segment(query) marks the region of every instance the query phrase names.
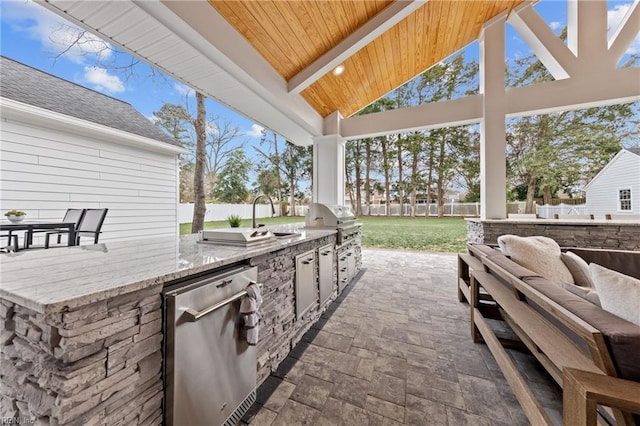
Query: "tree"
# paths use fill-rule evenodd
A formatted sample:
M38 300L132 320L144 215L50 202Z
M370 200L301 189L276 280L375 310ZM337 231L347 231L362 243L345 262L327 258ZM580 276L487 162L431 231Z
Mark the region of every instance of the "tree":
M261 141L261 145L268 144L267 150L262 149L258 147L254 147L263 160L260 164L259 177L265 172L267 177L270 170L275 180L278 199L282 202L285 196L289 196L290 214L295 216L295 205L300 181L306 179L310 179L312 174L312 147L303 147L297 146L285 140L283 146L279 145L279 137L274 133L266 130ZM281 209L281 214L285 214L284 209Z
M206 211L205 186L206 148L206 119L205 96L199 92L196 92L197 110L197 116L193 123L196 135L196 148L194 178L194 209L191 232L196 233L203 230Z
M534 198L538 190L542 192L544 202L548 204L559 188L569 192L594 175L621 149L624 139L638 132L638 127L628 125L635 113L633 104L620 104L574 111L566 111L517 118L507 121L507 172L512 187L519 186L526 189L525 213L535 213ZM532 55L515 61L508 69L508 83L511 87L525 84L534 84L552 80L552 76L535 56Z
M270 166L273 174L276 180L275 185L276 195L277 201L282 202L282 186L280 158L277 134L265 129L260 141L260 146L267 145L266 151L256 147L253 148L265 159L265 162L260 165ZM282 215L283 211L281 210L280 214Z
M194 146L194 143L191 136L193 132L192 118L188 112L183 106L169 103L164 103L159 111L153 112L154 121L156 125L167 133L179 145L192 151ZM179 196L180 202L193 202L194 198L193 185L194 169L193 154L180 154L180 192Z
M214 196L218 174L222 166L228 158L237 151L244 147L245 142L237 142L238 138L242 135L242 131L228 120L222 120L217 117L212 117L207 122L207 127L210 131L207 139L206 146L207 183L208 189L207 193L214 199Z
M229 203L237 204L244 203L248 198L250 193L246 186L252 166L251 162L247 159L244 150L236 150L232 152L219 173L219 180L214 193L217 200Z

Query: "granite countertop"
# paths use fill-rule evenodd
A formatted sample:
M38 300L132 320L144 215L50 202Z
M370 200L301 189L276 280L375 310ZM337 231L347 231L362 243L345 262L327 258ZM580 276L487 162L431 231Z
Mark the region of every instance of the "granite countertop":
M73 247L62 247L45 250L30 250L0 255L0 297L42 313L53 313L183 278L202 272L231 264L336 233L330 229L305 229L302 224L287 224L268 227L272 230L284 232L299 232L299 236L279 239L270 244L247 248L198 243L196 234L171 237L163 237L111 242Z

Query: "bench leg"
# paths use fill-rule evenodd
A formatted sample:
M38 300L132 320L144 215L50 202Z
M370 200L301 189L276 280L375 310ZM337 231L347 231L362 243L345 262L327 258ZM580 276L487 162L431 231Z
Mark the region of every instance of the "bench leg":
M482 336L477 327L475 323L475 311L479 304L479 285L476 279L471 275L470 282L470 317L471 335L474 343L484 343Z

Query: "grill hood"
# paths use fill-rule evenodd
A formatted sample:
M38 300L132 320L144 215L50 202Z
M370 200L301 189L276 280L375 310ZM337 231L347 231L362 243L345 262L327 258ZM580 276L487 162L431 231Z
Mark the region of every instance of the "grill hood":
M351 225L355 222L356 218L350 207L341 205L328 205L320 203L309 203L309 209L305 217L305 226L310 227L342 227Z

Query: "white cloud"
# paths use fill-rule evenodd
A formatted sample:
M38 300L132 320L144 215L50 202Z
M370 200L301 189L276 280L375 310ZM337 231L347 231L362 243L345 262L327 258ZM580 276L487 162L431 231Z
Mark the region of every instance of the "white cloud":
M563 29L563 24L557 21L553 21L549 23L549 26L553 31L558 32Z
M193 96L194 92L192 88L181 83L178 82L174 83L173 88L177 93L183 96Z
M27 34L30 38L38 41L45 49L57 55L62 54L66 58L76 63L83 64L85 56L97 56L101 61L112 55L111 45L90 33L86 32L30 0L1 0L2 20L8 24L14 31Z
M84 80L93 86L97 91L106 91L112 93L117 93L125 91L125 86L118 76L114 75L110 75L106 69L98 67L84 67Z
M245 131L245 135L256 138L262 136L262 132L266 129L260 125L255 123L251 126L251 130Z
M608 11L608 38L611 39L612 35L615 33L623 19L631 7L631 3L626 4L616 4L613 9ZM630 45L625 54L633 54L640 53L640 35L638 35Z

